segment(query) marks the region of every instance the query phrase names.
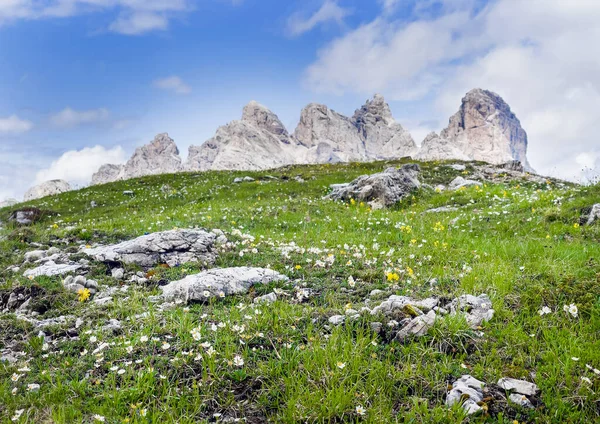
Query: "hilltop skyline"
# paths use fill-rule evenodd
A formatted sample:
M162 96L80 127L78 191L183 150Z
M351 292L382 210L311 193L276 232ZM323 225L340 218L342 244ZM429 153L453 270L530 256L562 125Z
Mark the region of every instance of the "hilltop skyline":
M509 0L456 2L451 0L422 2L330 0L299 2L208 0L204 1L56 0L38 6L19 0L0 5L0 85L5 95L0 100L0 198L19 197L29 186L51 178L63 178L82 185L102 163L123 163L137 147L149 142L157 133L168 132L186 157L189 145L199 145L214 135L216 128L238 118L240 109L254 99L275 111L290 132L296 126L300 109L310 102L322 103L347 116L376 92L386 96L395 118L420 143L428 132L444 129L466 91L476 86L497 92L508 102L529 135L529 160L538 172L568 179L583 178L582 168L598 169L600 155L595 137L600 105L599 81L600 57L585 43L600 32L594 23L600 16L600 7L594 2L569 3L557 1L517 3Z

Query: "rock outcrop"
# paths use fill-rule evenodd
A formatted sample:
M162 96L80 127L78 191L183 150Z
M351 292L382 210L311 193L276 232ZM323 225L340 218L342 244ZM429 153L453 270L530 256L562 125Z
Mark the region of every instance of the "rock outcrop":
M490 91L479 89L475 89L468 92L462 100L461 108L450 118L449 124L438 136L430 133L423 142L420 150L416 157L420 160L429 160L452 159L484 161L493 164L503 164L515 160L521 162L526 170L531 171L532 169L527 160L526 154L527 148L527 134L521 126L519 121L506 102L497 94Z
M92 185L104 184L107 183L117 181L124 179L125 165L105 164L92 176Z
M242 120L233 121L226 125L218 128L216 135L200 146L191 146L189 150L188 159L185 165L186 170L194 171L217 170L261 170L279 167L285 165L296 163L297 157L294 153L294 146L295 142L290 136L284 126L276 115L268 109L253 100L243 108Z
M219 128L215 136L207 141L203 145L190 147L188 159L185 168L189 170L259 170L294 164L328 163L399 158L415 153L416 146L410 134L394 121L389 107L381 95L377 95L357 110L352 118L344 116L321 104L311 103L302 110L299 124L291 136L276 115L265 107L254 101L245 106L241 120L232 122Z
M190 262L199 262L203 264L212 264L216 258L215 242L218 235L201 230L171 230L146 235L114 245L93 247L81 249L83 253L99 261L115 263L135 264L144 267L151 267L158 264L165 263L172 266Z
M326 197L334 200L367 202L372 208L391 207L403 198L409 195L421 186L418 177L420 169L418 165L414 164L406 164L399 169L393 168L388 168L384 172L370 175L365 175L358 178L348 184L339 184L334 186L332 192Z
M92 180L92 184L101 184L119 180L139 177L143 176L178 172L182 170L182 161L179 155L179 151L173 139L170 138L167 133L163 133L157 135L151 143L137 148L135 152L125 165L115 165L111 164L103 165L98 172L93 175Z
M254 284L267 284L274 281L288 281L287 277L273 270L262 268L239 267L206 270L198 274L188 276L181 280L173 282L161 288L163 292L163 297L168 301L173 301L185 303L196 301L207 301L212 297L224 297L229 295L246 293Z
M29 201L49 196L58 194L72 190L71 186L67 181L61 180L50 180L38 185L31 188L25 193L24 197L24 201Z

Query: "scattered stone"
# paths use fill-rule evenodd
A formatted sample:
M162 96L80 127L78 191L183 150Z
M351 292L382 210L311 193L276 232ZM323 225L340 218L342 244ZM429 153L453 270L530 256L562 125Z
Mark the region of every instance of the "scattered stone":
M75 324L75 328L77 329L79 328L85 323L83 319L81 318L77 318Z
M120 321L115 319L110 319L107 324L102 327L102 330L108 332L116 332L120 331L122 326Z
M384 172L370 175L365 175L356 179L347 185L339 186L338 184L326 198L335 200L348 201L353 200L361 202L367 202L372 208L388 207L392 206L421 186L417 177L421 168L416 164L405 164L400 169L392 168L388 168Z
M466 170L466 166L462 164L453 164L449 165L449 167L457 171L462 171Z
M510 378L502 378L498 381L497 385L501 388L507 391L511 391L523 395L530 396L534 396L540 390L536 384L521 380Z
M253 302L256 304L261 303L272 303L276 301L277 299L277 295L273 292L269 293L269 294L255 298Z
M123 190L123 195L132 196L134 195L134 192L131 190L125 190L124 192Z
M382 312L385 315L389 315L396 310L403 310L408 304L425 312L428 312L438 305L439 300L435 298L428 298L420 301L404 296L393 295L372 310L372 316Z
M67 274L71 272L75 272L83 268L83 265L73 264L57 264L52 261L47 261L44 265L25 271L23 275L28 278L35 278L41 276L50 276L63 275Z
M243 182L243 178L239 177L238 177L234 179L233 182L234 183L238 184Z
M124 269L122 268L115 268L111 270L111 275L114 279L121 280L124 278Z
M448 186L449 190L456 190L460 189L464 187L475 186L482 186L482 183L478 181L470 180L466 179L462 177L459 176L452 180Z
M207 270L174 282L162 287L163 297L168 301L177 301L185 303L196 301L205 301L214 296L221 297L236 294L242 294L247 292L250 287L256 284L266 284L275 281L288 281L287 277L272 270L263 268L238 267Z
M25 263L32 263L37 261L47 256L47 252L42 250L36 250L28 252L24 255Z
M396 335L396 339L402 342L410 336L417 336L417 337L425 335L429 329L433 326L437 317L435 312L431 310L426 314L417 316L408 322Z
M450 304L445 307L447 309L452 313L463 313L470 327L476 329L484 322L486 322L492 319L495 311L492 308L492 303L486 293L479 296L467 295L463 295L453 300Z
M333 325L340 325L344 323L346 317L343 315L336 315L329 317L328 322Z
M371 322L370 325L371 330L377 333L381 332L383 325L381 322Z
M470 415L480 411L482 408L477 404L485 398L483 390L485 387L485 383L480 381L469 375L463 375L461 378L453 383L452 388L447 394L446 401L446 405L450 407L457 403L463 401L462 406L466 413Z
M509 400L514 403L524 408L530 409L534 409L533 405L527 397L521 394L515 393L513 393L509 395Z
M82 252L95 259L104 262L134 264L144 267L151 267L160 263L165 263L172 267L191 262L199 262L206 265L214 263L217 255L214 246L216 235L202 230L171 230L146 235L114 245L87 248L83 248Z

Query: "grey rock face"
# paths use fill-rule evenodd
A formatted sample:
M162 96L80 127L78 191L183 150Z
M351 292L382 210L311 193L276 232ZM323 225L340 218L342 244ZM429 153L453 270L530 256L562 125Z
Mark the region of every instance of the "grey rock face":
M446 406L451 406L464 400L461 407L470 415L480 411L482 408L477 403L482 401L484 397L483 389L485 388L485 383L480 381L469 375L463 375L461 378L453 383L452 388L447 394L446 401Z
M103 184L111 182L118 181L124 179L125 173L125 165L103 164L97 172L93 174L92 179L92 184L94 185Z
M49 196L58 194L69 191L72 189L68 182L61 180L51 180L38 185L31 188L25 193L24 197L24 201L29 201Z
M128 264L136 264L143 267L151 267L160 263L165 263L172 266L190 262L199 262L203 264L212 264L216 258L215 246L216 235L202 230L172 230L154 233L113 245L88 248L83 248L82 252L99 261L108 262L120 262Z
M536 384L521 380L510 378L502 378L498 381L497 385L501 388L507 391L511 391L522 395L529 396L533 396L540 391Z
M226 125L218 128L215 136L200 146L191 146L189 150L188 159L185 166L186 170L193 171L220 170L265 170L297 162L290 142L282 142L281 139L285 134L274 134L245 121L233 121Z
M119 180L139 177L149 175L172 173L178 172L182 170L182 162L179 155L179 151L173 139L170 138L166 132L156 135L153 141L146 145L137 148L135 152L125 165L113 165L111 164L103 165L98 172L93 175L92 180L92 184L101 184Z
M255 101L251 101L244 107L242 115L242 121L246 122L277 137L282 143L289 144L290 142L290 137L287 130L277 116L277 115L264 106Z
M170 173L181 171L181 159L179 155L179 151L174 141L169 137L167 133L163 133L157 135L150 144L137 148L134 154L125 165L124 172L126 178L132 178L147 175Z
M38 267L25 271L23 275L28 278L33 277L33 278L41 276L50 276L63 275L80 270L84 266L77 264L57 264L53 261L49 261L44 264Z
M163 292L163 296L167 301L171 301L187 303L193 301L206 301L211 297L221 297L236 294L242 294L247 292L252 285L261 284L266 284L275 281L288 281L287 277L272 270L261 268L239 267L230 268L214 269L204 271L198 274L188 276L181 280L175 281L161 288Z
M418 156L422 160L454 159L483 161L494 164L501 164L515 160L521 162L526 170L532 170L526 158L527 144L527 135L521 126L519 121L508 105L498 94L483 89L475 89L468 92L463 99L459 111L450 118L448 127L443 130L439 136L430 134L424 141Z
M466 161L470 160L469 156L465 153L452 141L441 137L436 132L430 132L423 141L419 150L413 157L415 160L426 161L431 161L453 159Z
M333 190L326 198L335 200L350 201L350 199L367 202L373 207L388 207L393 205L421 186L418 177L420 169L417 164L406 164L399 169L393 168L388 168L384 172L370 175L361 176L347 185L336 185Z

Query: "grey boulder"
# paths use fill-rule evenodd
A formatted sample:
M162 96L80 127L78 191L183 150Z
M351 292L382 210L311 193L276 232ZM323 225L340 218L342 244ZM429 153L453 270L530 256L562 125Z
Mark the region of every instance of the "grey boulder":
M410 194L421 186L418 177L421 168L416 164L405 164L400 169L392 168L388 168L383 172L359 177L347 185L336 185L332 188L332 192L325 197L334 200L349 201L353 199L357 201L369 203L373 208L388 207L392 206L405 197L409 196Z
M482 186L482 183L478 181L470 180L466 179L462 177L459 176L449 183L448 188L451 190L456 190L460 189L464 187L477 186Z
M87 248L83 248L82 252L99 261L106 262L119 262L127 264L134 264L144 267L151 267L161 263L165 263L171 266L192 262L199 262L206 265L214 263L217 255L214 246L217 235L201 230L171 230L146 235L114 245Z
M260 284L266 284L275 281L288 281L287 277L272 270L263 268L241 267L233 267L229 268L213 269L204 271L197 274L188 276L181 280L175 281L165 286L161 287L165 300L170 301L187 303L194 301L206 301L212 297L222 297L230 295L246 293L253 285Z

